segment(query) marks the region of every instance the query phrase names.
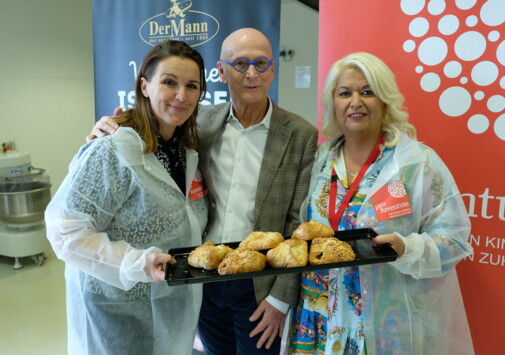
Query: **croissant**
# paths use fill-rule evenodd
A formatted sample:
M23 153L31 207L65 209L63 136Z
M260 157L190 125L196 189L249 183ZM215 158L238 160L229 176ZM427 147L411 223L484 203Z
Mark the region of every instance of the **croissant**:
M355 254L350 244L339 240L336 238L330 237L332 238L317 238L312 241L309 254L309 261L311 265L316 265L339 262L350 261L355 260Z
M315 238L326 238L334 236L334 232L332 228L325 225L314 220L310 220L312 221L302 223L298 227L293 233L292 238L297 239L307 240L311 240Z
M266 256L267 262L272 268L286 268L306 266L308 261L308 246L306 240L292 239L288 239L281 243L276 247L268 251Z
M270 249L276 247L280 243L284 241L284 238L281 233L275 232L268 232L254 231L249 234L239 245L239 247L243 247L248 248L254 250L261 250Z
M189 254L188 259L188 264L194 267L198 267L203 268L208 270L212 270L217 269L219 265L227 253L231 252L233 249L223 244L218 245L216 246L213 241L209 241L196 248Z
M223 275L240 273L249 272L260 271L264 269L266 265L266 256L260 252L246 248L238 248L227 254L223 260L220 264L218 268L218 274Z

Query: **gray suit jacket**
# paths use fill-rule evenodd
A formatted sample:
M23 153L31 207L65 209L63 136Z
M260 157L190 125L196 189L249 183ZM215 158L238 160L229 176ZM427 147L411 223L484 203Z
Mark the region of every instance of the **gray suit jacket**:
M285 238L289 238L300 223L300 207L308 192L311 171L317 146L318 130L301 117L280 108L273 103L272 117L261 167L254 209L254 231L273 231L282 233ZM202 107L199 108L198 121L200 128L200 167L209 192L209 199L210 203L208 228L212 226L215 220L214 184L209 173L210 155L212 147L222 130L224 122L230 111L230 103ZM269 294L282 301L292 305L296 304L299 292L299 274L286 274L279 276L266 276L253 279L256 299L258 304Z

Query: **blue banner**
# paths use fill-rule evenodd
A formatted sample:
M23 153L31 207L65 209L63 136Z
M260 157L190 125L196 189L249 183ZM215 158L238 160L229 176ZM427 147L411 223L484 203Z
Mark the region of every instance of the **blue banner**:
M201 53L205 61L208 92L202 104L217 104L230 100L226 84L220 82L216 64L220 57L221 44L230 33L240 28L253 27L264 33L272 43L275 63L279 62L280 0L150 0L93 0L93 25L95 104L95 116L96 120L105 115L111 115L115 107L132 108L135 99L134 86L138 69L145 54L155 45L167 39L185 41ZM269 94L273 101L277 102L278 69Z

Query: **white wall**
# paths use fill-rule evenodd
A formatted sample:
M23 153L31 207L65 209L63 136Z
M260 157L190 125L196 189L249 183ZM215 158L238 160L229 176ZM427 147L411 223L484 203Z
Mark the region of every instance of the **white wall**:
M81 145L85 143L85 137L94 123L94 105L91 0L11 0L0 0L0 41L1 45L0 70L0 139L14 139L18 150L30 153L33 166L45 169L53 182L53 194L67 172L68 163Z
M0 68L0 142L13 138L19 151L30 152L33 166L45 169L53 184L53 195L66 175L69 162L81 146L94 123L94 92L91 0L0 0L0 41L1 45ZM291 62L279 61L279 104L285 108L301 115L315 124L317 87L317 12L293 0L282 0L281 13L281 44L296 51ZM310 89L294 89L295 66L311 66L312 83Z
M318 12L303 4L294 0L283 0L281 3L281 17L280 48L290 49L294 51L294 55L290 61L284 61L281 57L277 67L279 70L279 92L278 97L279 105L284 108L300 115L317 127L317 112L318 104L317 100L318 48ZM310 88L295 88L296 67L306 67L310 67Z

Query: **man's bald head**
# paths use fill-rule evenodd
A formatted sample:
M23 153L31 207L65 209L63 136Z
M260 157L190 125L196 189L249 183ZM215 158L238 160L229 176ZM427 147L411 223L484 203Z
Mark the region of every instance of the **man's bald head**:
M264 116L269 104L268 97L269 90L274 78L275 65L272 56L272 47L270 41L259 31L253 28L242 28L232 33L223 41L221 53L221 59L217 64L218 69L221 81L228 84L231 100L233 103L233 109L236 116L245 127L251 124L259 122ZM260 57L266 57L271 65L266 70L259 72L256 67L250 64ZM234 68L232 63L239 57L244 58L249 64L244 71L238 71ZM252 110L260 114L252 116L251 114Z
M231 60L238 56L242 56L241 51L250 50L263 51L268 58L272 60L272 47L270 42L264 34L253 28L242 28L231 33L223 42L221 50L221 59Z

